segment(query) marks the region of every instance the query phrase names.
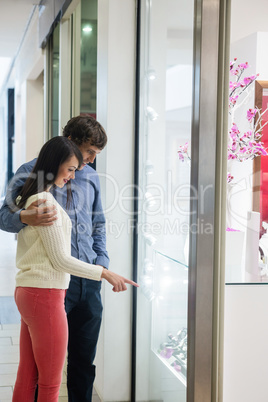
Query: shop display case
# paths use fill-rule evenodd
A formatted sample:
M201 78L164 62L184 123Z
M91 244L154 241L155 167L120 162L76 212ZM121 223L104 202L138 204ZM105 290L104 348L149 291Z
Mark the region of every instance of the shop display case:
M139 171L137 195L138 200L137 257L137 274L140 287L137 298L136 401L186 402L187 354L188 257L189 251L190 213L190 177L191 167L190 160L181 161L178 154L180 147L188 143L190 156L192 103L193 51L193 20L194 2L185 0L166 3L158 0L141 1L141 13L139 127L138 131L139 141ZM181 8L187 9L183 19L172 18L179 15ZM182 30L188 34L178 41L176 34Z
M180 381L184 385L186 385L187 369L187 304L188 282L188 269L186 265L154 250L154 262L153 287L154 297L152 303L152 338L151 349L164 365L166 365L169 369Z
M186 402L187 360L187 314L188 292L188 268L185 261L180 261L151 246L143 245L143 255L147 257L141 260L139 281L141 292L138 302L138 308L142 313L139 318L138 327L138 371L142 370L143 376L139 376L139 387L137 391L137 401L151 401L172 402L176 401L181 402Z

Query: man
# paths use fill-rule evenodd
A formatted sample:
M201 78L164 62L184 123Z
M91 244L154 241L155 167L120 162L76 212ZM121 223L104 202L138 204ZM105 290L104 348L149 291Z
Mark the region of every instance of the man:
M72 255L85 262L98 264L108 269L109 260L106 247L105 219L103 213L100 195L100 187L98 174L86 164L94 162L96 155L100 153L107 143L107 136L101 125L92 116L78 116L71 119L63 130L63 135L75 143L79 148L83 157L83 163L81 170L77 171L71 186L72 198L71 203L66 210L72 221ZM67 314L69 330L67 380L68 396L69 402L90 402L92 398L92 392L95 375L95 367L93 363L101 323L102 305L100 292L101 288L101 282L93 281L72 276L69 287L67 291L65 305ZM6 198L0 210L0 229L10 232L17 233L26 225L39 225L43 226L52 225L56 218L55 211L47 206L42 208L38 206L42 201L33 203L25 211L24 209L14 213L11 211L13 202L35 163L35 159L19 167L9 186ZM58 188L52 190L54 196L61 205L66 209L67 191L67 185L62 189Z

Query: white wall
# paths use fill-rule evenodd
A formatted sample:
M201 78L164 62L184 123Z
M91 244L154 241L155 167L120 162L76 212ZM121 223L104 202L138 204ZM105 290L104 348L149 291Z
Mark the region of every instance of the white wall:
M231 0L231 42L234 42L243 38L256 32L264 32L268 30L267 26L268 4L267 0L255 0L254 2L247 0Z
M224 372L224 389L223 402L267 402L268 389L267 374L267 366L268 352L267 348L268 328L268 322L266 318L268 313L268 288L266 283L261 285L226 286L225 303L225 328L224 332L225 340L225 346L224 359L225 363Z
M19 109L17 114L17 108L15 111L16 120L15 125L16 129L15 136L15 167L17 168L23 163L37 156L37 154L44 142L44 100L43 77L42 72L44 69L44 57L42 49L39 48L38 41L38 11L34 15L15 63L14 70L14 81L15 87L16 105Z
M26 96L25 98L27 106L26 111L26 130L25 134L26 142L26 161L30 160L37 156L44 142L44 135L43 131L44 125L44 102L43 79L43 75L42 72L36 80L26 80L27 90Z
M135 65L135 0L99 0L98 11L98 45L97 118L107 131L108 139L108 144L98 159L98 172L110 176L102 179L102 197L104 206L107 210L115 201L115 206L106 212L107 224L107 246L111 261L110 269L126 277L131 277L132 265L132 237L127 225L129 215L123 212L117 201L115 189L120 193L125 186L133 182L133 157L134 141L133 137L134 123L134 87ZM118 294L113 293L109 284L105 282L103 292L104 312L101 332L96 360L97 374L95 385L103 401L126 401L130 400L131 334L131 288L126 292ZM132 211L132 203L129 199L124 204L128 210ZM124 227L119 237L112 228Z
M43 52L38 45L38 9L36 9L30 23L22 44L16 56L13 68L9 79L4 85L0 101L0 105L4 103L6 98L7 88L15 88L15 141L13 149L14 153L13 158L13 170L15 171L20 165L36 156L44 141L44 98L43 81L41 73L44 69L44 59Z

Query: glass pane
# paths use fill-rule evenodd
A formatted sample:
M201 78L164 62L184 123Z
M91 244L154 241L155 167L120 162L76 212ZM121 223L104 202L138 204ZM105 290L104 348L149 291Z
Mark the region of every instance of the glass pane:
M268 119L267 102L267 91L268 87L267 74L267 64L262 57L266 48L267 32L257 32L246 24L241 31L237 30L236 15L239 5L232 2L231 16L230 74L229 97L228 175L227 194L226 264L225 269L225 277L226 283L255 283L268 282L268 256L267 252L268 236L268 195L267 187L268 173L268 132L266 123Z
M52 73L51 84L52 88L51 99L51 112L52 116L51 123L51 136L54 137L59 135L59 25L57 25L53 32L52 39L52 70L51 68Z
M261 222L268 222L268 161L266 155L260 156L261 161L260 172L261 170L260 191L261 195L259 209ZM261 95L261 101L262 111L266 111L262 117L262 126L263 124L262 133L262 141L266 150L268 147L268 116L267 110L268 104L268 88L263 88ZM267 230L267 225L264 225L264 230ZM266 84L268 87L268 83L266 80ZM268 255L266 252L266 258Z
M97 66L97 0L82 0L81 5L81 77L80 114L89 114L96 118L96 100Z
M187 350L187 304L188 268L179 262L154 250L153 259L153 274L152 281L153 285L152 306L152 350L157 358L179 379L183 386L177 388L184 394L186 382ZM157 364L158 369L164 370L159 363Z
M137 385L136 389L137 401L148 401L179 402L186 401L187 345L188 252L189 248L188 244L190 219L189 201L190 185L190 161L186 154L190 155L192 97L193 11L194 1L182 0L144 0L142 2L140 86L141 91L140 104L140 141L139 214L138 277L140 288L138 295L137 346Z

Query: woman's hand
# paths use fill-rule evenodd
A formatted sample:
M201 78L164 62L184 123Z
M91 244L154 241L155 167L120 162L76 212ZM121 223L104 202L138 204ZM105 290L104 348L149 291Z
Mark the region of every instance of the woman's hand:
M112 291L113 290L115 292L119 292L127 290L126 284L128 284L132 285L136 287L139 287L139 285L135 282L131 280L125 278L115 273L104 268L102 273L101 278L106 279L113 287Z

